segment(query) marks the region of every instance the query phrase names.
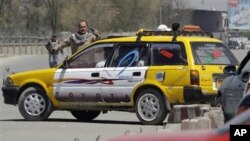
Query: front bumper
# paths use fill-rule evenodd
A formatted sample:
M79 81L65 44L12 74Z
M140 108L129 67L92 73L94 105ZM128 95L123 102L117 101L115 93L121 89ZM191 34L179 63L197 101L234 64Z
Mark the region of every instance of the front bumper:
M2 92L4 99L4 103L7 104L15 105L17 104L17 100L18 92L20 88L16 86L3 86L2 88Z

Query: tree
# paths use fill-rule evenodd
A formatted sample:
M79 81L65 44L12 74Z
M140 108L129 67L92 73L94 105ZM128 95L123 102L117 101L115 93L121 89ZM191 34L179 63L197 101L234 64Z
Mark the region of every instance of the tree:
M9 34L17 34L30 33L37 34L40 32L41 26L40 18L43 18L39 10L41 4L42 4L40 0L4 0L2 4L2 15L0 18L1 26L1 30L6 33Z
M77 31L77 25L80 19L88 21L89 26L97 29L102 32L125 32L130 31L134 32L137 30L142 28L147 29L155 29L161 22L169 26L174 22L189 23L188 17L192 17L190 13L184 10L182 0L100 0L61 0L0 0L0 32L8 32L11 34L41 34L46 35L63 31L68 31L73 32Z
M111 26L112 26L117 14L116 8L115 8L110 0L102 0L100 4L100 0L90 0L92 1L86 0L82 0L80 1L76 0L74 1L65 1L61 14L60 14L62 26L62 30L76 31L77 29L77 25L80 19L83 19L87 21L90 27L95 27L102 31L104 31L109 30Z
M139 29L140 28L154 28L157 26L157 22L158 16L157 17L158 11L158 10L160 7L161 1L159 0L125 0L127 1L119 0L113 0L113 2L118 9L118 14L116 18L115 22L113 25L115 29L115 31L134 31Z
M59 22L58 17L59 19L59 1L57 0L44 0L44 2L46 6L48 12L47 13L49 14L47 14L49 18L49 22L52 30L52 34L54 34L58 32L58 27L59 23L57 22Z
M3 5L4 4L4 0L1 0L0 3L0 15L2 15Z

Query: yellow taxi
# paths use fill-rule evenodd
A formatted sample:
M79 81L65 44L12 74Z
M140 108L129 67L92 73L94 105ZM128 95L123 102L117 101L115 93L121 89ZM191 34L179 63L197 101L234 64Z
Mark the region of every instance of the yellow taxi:
M22 116L27 120L46 120L53 110L67 110L71 112L73 116L82 121L90 121L96 118L101 112L105 113L112 110L135 112L139 120L144 124L153 125L162 123L171 109L171 105L181 103L193 103L208 102L214 99L221 82L224 78L222 70L227 65L238 65L238 61L229 49L224 45L222 41L212 37L212 34L199 31L150 31L142 30L135 36L103 39L95 42L64 60L63 63L54 68L16 73L10 75L5 79L2 89L5 104L17 105Z

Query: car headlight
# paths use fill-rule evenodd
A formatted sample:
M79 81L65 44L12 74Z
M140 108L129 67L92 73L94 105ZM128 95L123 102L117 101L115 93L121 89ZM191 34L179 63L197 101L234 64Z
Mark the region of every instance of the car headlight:
M11 78L9 77L7 77L4 82L4 85L13 85L13 82Z

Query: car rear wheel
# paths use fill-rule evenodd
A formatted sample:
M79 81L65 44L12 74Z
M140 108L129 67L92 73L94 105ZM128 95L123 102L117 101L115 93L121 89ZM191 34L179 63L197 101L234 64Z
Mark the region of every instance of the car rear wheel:
M46 95L43 89L42 89L38 87L29 87L22 92L18 102L18 107L21 114L26 120L34 121L38 121L45 120L48 118L52 111L52 105L50 101Z
M148 125L155 125L162 124L166 117L168 112L167 111L166 105L165 103L165 99L160 92L154 89L147 89L139 93L139 95L137 96L135 108L137 117L143 124Z
M81 121L87 121L85 122L90 121L91 121L97 117L99 116L97 115L99 115L101 111L94 111L88 110L90 111L71 111L71 114L76 118Z

